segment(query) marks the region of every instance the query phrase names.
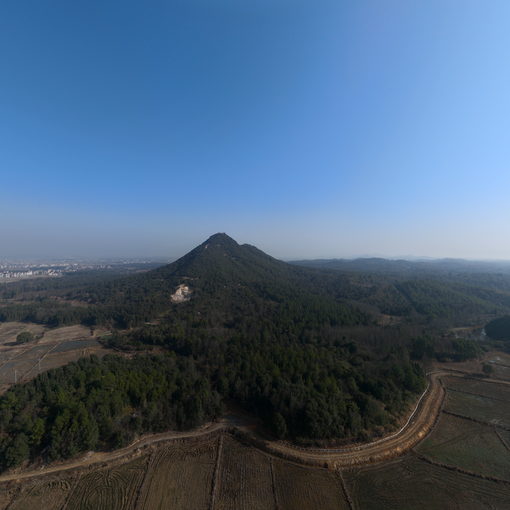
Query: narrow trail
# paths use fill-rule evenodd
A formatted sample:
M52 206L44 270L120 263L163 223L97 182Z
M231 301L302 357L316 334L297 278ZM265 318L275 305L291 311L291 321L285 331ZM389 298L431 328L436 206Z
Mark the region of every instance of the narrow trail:
M161 442L171 441L177 439L195 438L223 432L232 432L266 452L278 457L304 464L335 469L377 462L399 456L408 451L425 438L435 424L439 416L445 394L445 390L441 382L441 377L465 377L466 374L448 370L438 370L427 374L429 378L428 387L419 399L403 427L398 431L375 441L338 449L308 449L287 443L265 440L255 435L250 426L242 423L239 417L226 417L219 421L188 432L172 432L143 436L127 447L110 452L92 452L74 460L30 471L0 475L0 482L18 481L78 469L84 469L99 465L103 465L142 454L146 448ZM491 379L490 382L508 384L508 382Z

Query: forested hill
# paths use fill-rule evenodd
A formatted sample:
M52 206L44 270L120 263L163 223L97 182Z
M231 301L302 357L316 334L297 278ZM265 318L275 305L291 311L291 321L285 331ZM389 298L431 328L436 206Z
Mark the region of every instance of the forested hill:
M291 262L296 266L323 271L325 275L335 273L342 284L336 288L339 295L355 300L359 306L367 305L373 313L380 313L415 321L438 321L444 326L480 324L487 318L510 313L510 262L491 262L448 259L422 261L392 260L377 258L363 258L354 260L336 259L312 260Z
M177 308L189 308L213 318L211 323L222 327L236 321L235 317L242 313L258 317L273 317L275 312L286 314L326 314L334 324L367 324L376 320L382 315L418 322L438 321L444 325L460 325L499 315L510 313L510 264L449 260L417 262L376 259L363 259L352 261L309 261L306 266L282 262L249 245L241 245L225 234L216 234L173 263L137 276L117 279L70 294L70 298L86 302L95 306L90 320L101 322L109 321L120 327L129 327L147 322L166 314L174 314ZM171 297L180 285L185 285L190 291L185 297L190 299L191 305L173 303Z
M0 421L0 456L8 460L7 467L46 451L56 459L96 445L117 446L130 440L132 434L161 430L164 424L186 428L218 415L223 404L232 402L261 418L276 437L308 440L333 439L365 439L395 428L402 414L425 387L424 373L418 361L439 356L443 359L462 359L479 354L469 342L421 336L426 317L486 313L487 309L505 309L509 295L498 287L497 278L489 285L465 292L471 284L419 278L408 280L372 273L353 273L295 266L275 259L250 245L240 245L225 234L216 234L174 263L141 274L82 285L54 298L54 288L25 304L1 307L0 319L35 320L52 325L79 321L86 325L105 324L113 329L107 345L120 351L129 351L129 363L114 359L94 360L41 375L23 389L15 388L0 399L3 417ZM380 325L383 313L399 317L393 325ZM125 377L130 370L137 375L130 390L126 392ZM143 371L154 373L153 384L146 392ZM110 393L116 406L100 406L104 393ZM159 353L155 358L132 357L133 351ZM102 424L95 428L85 416L102 416ZM161 398L170 400L161 413ZM55 388L66 388L65 400ZM90 437L83 439L80 429L88 430ZM20 445L15 442L15 437L25 438ZM89 393L97 389L93 402ZM501 304L490 301L497 296Z
M299 320L304 316L327 317L333 324L357 324L370 322L371 318L347 300L332 293L325 272L297 267L278 260L249 245L240 245L225 234L215 234L176 262L134 277L122 278L69 293L68 298L88 303L92 322L103 322L113 319L116 326L123 327L136 326L163 316L181 316L192 312L196 321L197 316L209 318L211 327L233 327L241 315L262 321L274 317L275 313L296 315ZM180 301L175 294L181 285L187 287Z
M279 437L317 439L334 438L357 439L383 433L396 425L401 414L424 387L424 375L419 365L411 361L405 340L390 334L391 342L379 342L372 348L349 337L349 329L374 328L373 317L336 292L342 283L337 274L293 266L270 257L252 246L239 244L224 234L217 234L174 263L142 274L96 284L67 293L68 302L82 301L74 308L86 314L81 320L88 324L107 323L118 327L108 342L108 346L125 351L157 349L175 357L183 367L193 367L202 380L181 392L173 374L166 374L166 365L158 368L178 395L178 403L167 412L179 426L209 418L218 408L217 394L225 402L233 402L259 417ZM38 389L23 398L23 411L15 392L0 404L13 411L0 427L9 437L0 447L15 460L24 457L13 455L17 448L11 440L20 429L14 417L21 412L41 424L42 436L31 456L46 449L64 456L90 443L67 437L59 422L73 415L70 408L56 425L56 418L64 412L45 401ZM157 431L161 420L152 418L154 402L124 392L122 380L126 367L117 363L95 363L72 368L80 373L85 388L97 383L87 380L97 372L112 372L110 390L120 395L123 405L115 416L107 416L107 425L94 439L97 444L119 444L118 428L111 424L130 417L122 415L123 410L139 409L141 418L131 429L137 432ZM80 409L88 409L88 391L74 392L67 367L58 371L58 377L80 401ZM44 376L33 383L39 389ZM134 359L132 369L143 363ZM23 433L30 438L31 425Z

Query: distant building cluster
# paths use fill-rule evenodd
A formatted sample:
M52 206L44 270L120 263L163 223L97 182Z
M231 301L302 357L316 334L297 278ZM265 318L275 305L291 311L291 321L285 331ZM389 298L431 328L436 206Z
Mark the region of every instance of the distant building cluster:
M54 269L34 270L30 270L32 269L22 271L18 270L6 270L2 269L0 272L0 279L6 280L17 279L29 278L40 277L57 277L62 275L63 271Z
M85 261L68 260L54 261L9 261L5 260L0 260L0 282L6 282L16 280L43 277L60 277L70 273L76 273L82 271L113 270L127 273L147 270L151 267L162 264L163 262L146 259L132 259Z

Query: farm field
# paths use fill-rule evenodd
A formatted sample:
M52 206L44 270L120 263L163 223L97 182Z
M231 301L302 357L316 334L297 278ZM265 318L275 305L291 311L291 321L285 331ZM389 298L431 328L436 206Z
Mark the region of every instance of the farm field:
M363 510L428 510L432 509L445 510L507 510L510 493L510 485L490 481L446 469L428 463L410 455L389 462L346 472L344 476L350 489L351 496L356 508Z
M510 431L502 430L498 430L497 433L499 437L502 442L506 447L510 456Z
M0 392L3 391L16 381L19 382L26 381L34 377L40 372L59 367L85 356L93 354L101 356L109 351L103 348L98 341L99 337L106 333L106 330L98 329L91 334L90 329L83 326L73 326L50 329L36 324L29 324L14 322L0 324ZM18 334L25 331L29 331L35 336L34 340L25 344L16 344L16 338Z
M141 488L138 509L142 510L173 509L179 510L189 508L193 508L199 510L208 508L211 497L211 492L219 438L208 441L203 441L197 444L192 444L184 442L170 444L159 448L152 454L147 467L147 475Z
M439 422L430 436L417 446L416 451L437 462L454 466L486 476L490 476L510 481L510 455L493 427L483 425L447 414L442 414Z
M471 379L455 377L445 378L444 384L448 389L460 391L462 392L475 394L486 397L506 401L510 400L510 385L500 384L493 382L488 382L475 379Z
M308 468L274 458L273 465L275 480L277 508L281 510L291 510L300 508L314 510L348 510L349 506L344 495L339 476L332 472L319 468Z
M58 479L36 483L23 488L9 507L9 510L31 510L36 509L43 510L58 510L64 507L65 503L74 483L74 480Z
M218 465L218 470L215 505L218 510L261 510L274 507L274 494L270 458L256 449L244 445L227 435L224 439Z
M0 345L3 345L7 343L14 342L18 334L24 331L30 332L35 336L41 335L46 329L44 326L37 324L30 324L18 322L7 322L3 323L0 323Z
M296 510L301 508L308 510L350 510L344 497L340 480L336 474L323 469L300 466L284 460L274 458L250 446L245 445L228 435L218 435L212 439L202 440L181 440L161 445L133 460L110 467L102 467L89 471L52 477L48 480L38 480L21 484L11 483L0 486L0 510L30 510L35 508L43 510L208 510L230 509L249 510Z
M449 391L447 395L447 399L445 407L446 411L474 419L482 421L505 428L510 428L510 400L505 401L502 397L494 398L487 397L456 391Z
M130 510L135 508L138 490L145 476L148 460L146 456L118 467L96 470L81 477L74 488L65 506L55 507L55 510L59 508L66 508L76 510Z
M510 365L506 366L498 365L493 364L495 365L492 365L494 377L500 379L510 381Z

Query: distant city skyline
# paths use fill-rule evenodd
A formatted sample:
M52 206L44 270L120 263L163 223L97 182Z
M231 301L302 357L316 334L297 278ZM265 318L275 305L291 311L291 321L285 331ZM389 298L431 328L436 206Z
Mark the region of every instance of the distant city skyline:
M68 1L2 2L0 11L0 258L177 258L216 232L226 232L239 242L252 244L280 259L349 258L361 256L459 258L481 260L510 260L510 67L510 3L500 0L485 2L466 0L412 2L402 0L351 2L342 1L258 0L247 3L234 0L148 1Z

